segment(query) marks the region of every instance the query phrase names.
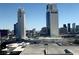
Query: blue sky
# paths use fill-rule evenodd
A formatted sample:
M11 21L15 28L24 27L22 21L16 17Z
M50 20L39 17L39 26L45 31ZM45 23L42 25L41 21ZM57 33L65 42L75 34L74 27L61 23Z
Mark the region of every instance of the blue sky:
M27 29L31 29L36 28L38 30L42 29L41 28L46 26L46 5L48 4L0 4L0 29L8 29L13 30L14 25L17 21L17 9L21 7L23 7L25 11L25 15L26 17L25 22L26 24L25 25ZM79 4L57 4L59 15L59 27L62 27L64 25L62 24L72 23L70 24L75 23L78 25L79 23Z

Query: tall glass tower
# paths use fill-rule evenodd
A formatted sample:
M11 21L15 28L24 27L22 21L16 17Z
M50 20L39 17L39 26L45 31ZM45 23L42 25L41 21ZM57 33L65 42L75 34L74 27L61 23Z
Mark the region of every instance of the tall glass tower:
M18 38L21 39L25 39L26 37L25 24L24 26L25 22L24 24L25 20L25 14L24 9L20 8L19 8L17 13L18 21Z
M58 24L58 10L56 4L48 4L47 6L46 19L46 25L49 30L50 34L51 37L58 36L59 35Z

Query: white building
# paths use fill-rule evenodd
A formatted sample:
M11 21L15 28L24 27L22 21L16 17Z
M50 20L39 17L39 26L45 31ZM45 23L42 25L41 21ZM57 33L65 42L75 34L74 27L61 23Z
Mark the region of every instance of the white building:
M47 11L46 16L47 22L46 20L47 24L46 24L48 28L50 31L50 36L53 37L58 36L59 35L58 24L58 12L56 4L48 4L47 7Z
M25 39L26 37L25 24L24 26L25 22L24 24L25 20L25 14L24 9L20 8L20 10L19 8L17 13L18 21L18 38L21 39Z

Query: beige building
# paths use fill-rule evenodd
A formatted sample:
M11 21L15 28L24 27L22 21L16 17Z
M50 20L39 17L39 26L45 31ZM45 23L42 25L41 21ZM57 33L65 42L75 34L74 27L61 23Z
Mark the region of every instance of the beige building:
M50 31L50 35L51 37L55 37L56 35L56 38L59 34L58 25L58 10L56 4L48 4L47 7L47 15L46 13L47 24L46 24L48 28Z

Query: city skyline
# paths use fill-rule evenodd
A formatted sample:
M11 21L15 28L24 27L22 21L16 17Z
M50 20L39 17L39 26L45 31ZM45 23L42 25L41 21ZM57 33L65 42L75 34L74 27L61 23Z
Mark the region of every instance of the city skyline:
M38 30L42 29L41 28L46 26L46 5L48 4L32 4L28 3L30 4L0 4L0 20L1 18L0 25L0 29L8 29L13 30L14 27L13 26L17 21L17 9L21 7L24 8L27 22L25 22L26 24L24 25L28 28L26 29L31 29L36 28ZM59 20L58 18L59 22L59 27L62 27L64 23L65 24L70 23L74 23L78 24L78 21L79 17L78 16L79 12L78 14L79 6L78 7L79 4L57 4L58 9L59 13Z

